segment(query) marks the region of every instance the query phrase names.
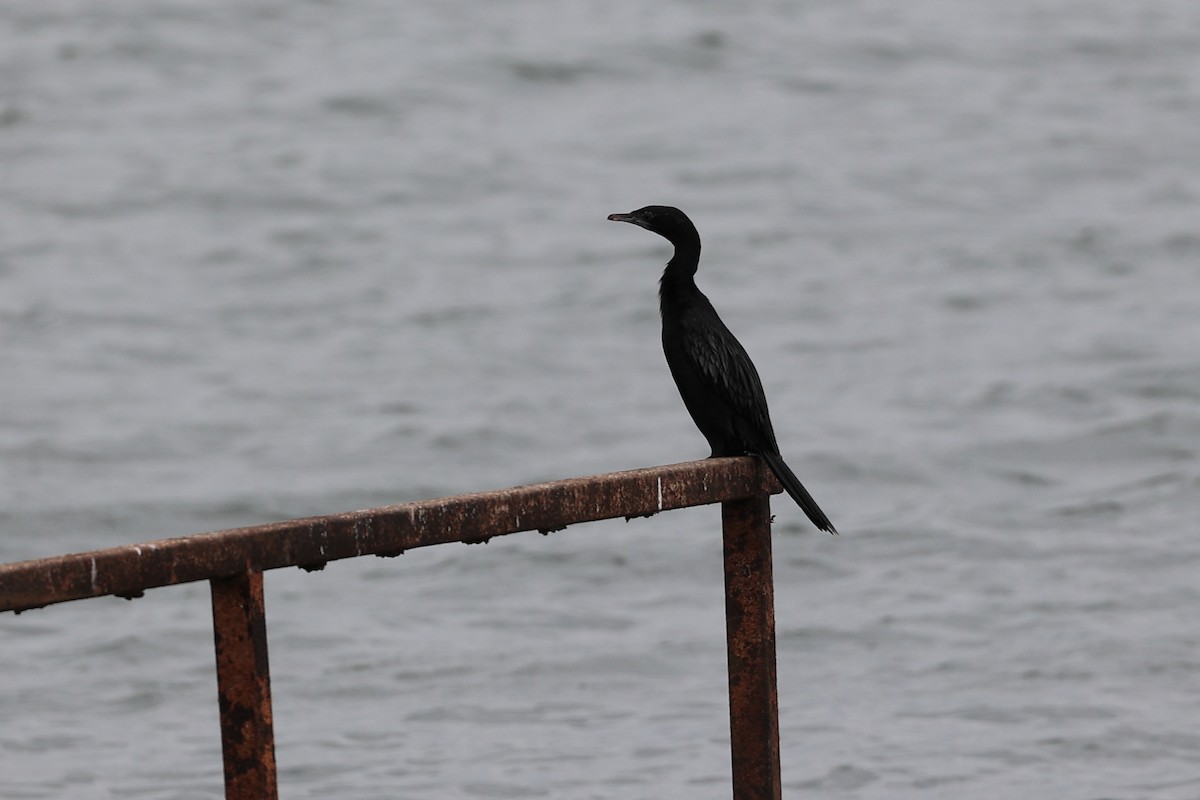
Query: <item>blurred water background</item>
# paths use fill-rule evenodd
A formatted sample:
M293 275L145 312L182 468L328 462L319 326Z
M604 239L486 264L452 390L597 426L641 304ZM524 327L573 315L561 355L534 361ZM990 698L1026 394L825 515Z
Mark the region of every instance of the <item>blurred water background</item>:
M0 561L12 561L226 527L703 457L707 449L680 404L659 351L656 288L666 242L604 216L658 202L690 212L706 243L698 281L759 364L784 453L843 533L819 535L787 500L774 501L783 772L789 796L851 798L1200 798L1200 8L1193 0L1009 2L818 0L737 6L710 2L232 2L228 0L65 0L0 7ZM730 792L718 511L713 507L494 541L267 575L280 788L287 798L724 798ZM113 597L0 619L0 798L220 798L222 789L207 586L188 584L130 603Z

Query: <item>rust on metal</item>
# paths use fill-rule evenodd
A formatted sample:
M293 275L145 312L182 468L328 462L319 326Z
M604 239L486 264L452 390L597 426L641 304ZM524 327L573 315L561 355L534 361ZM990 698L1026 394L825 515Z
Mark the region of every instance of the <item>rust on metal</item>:
M276 770L262 573L250 572L230 577L212 578L211 584L218 691L227 800L277 800Z
M0 611L20 611L56 603L107 595L136 598L149 588L202 580L211 581L215 647L227 799L232 800L277 800L277 790L262 571L285 567L319 570L330 561L367 555L391 557L410 549L451 542L483 543L496 536L534 529L546 534L576 523L619 517L630 519L690 506L722 502L734 800L777 800L781 798L769 498L782 489L760 460L745 457L714 459L572 479L496 491L214 532L53 558L0 565Z
M765 495L724 502L722 506L733 786L733 797L737 800L781 800L781 789L777 697L775 633L769 496Z
M450 542L479 543L499 535L531 530L554 531L571 524L610 518L646 516L673 509L778 493L781 487L758 459L745 457L713 459L564 480L509 489L220 531L45 559L0 565L0 611L19 611L67 601L107 595L134 597L151 588L284 567L318 568L329 561L365 555L393 556L414 548Z

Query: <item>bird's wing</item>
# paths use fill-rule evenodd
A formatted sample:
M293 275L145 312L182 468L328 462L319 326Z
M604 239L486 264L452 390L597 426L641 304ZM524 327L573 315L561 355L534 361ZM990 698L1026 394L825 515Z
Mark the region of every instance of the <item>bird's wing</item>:
M713 318L689 331L683 338L685 351L715 395L730 407L734 413L735 431L749 448L766 447L778 450L760 378L752 361L742 345L714 313Z

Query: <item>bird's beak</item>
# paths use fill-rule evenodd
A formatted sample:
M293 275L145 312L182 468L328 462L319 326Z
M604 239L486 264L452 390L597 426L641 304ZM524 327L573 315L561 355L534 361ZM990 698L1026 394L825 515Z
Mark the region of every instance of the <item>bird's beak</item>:
M645 228L644 222L640 218L628 213L615 213L610 215L606 218L610 221L625 222L634 224Z

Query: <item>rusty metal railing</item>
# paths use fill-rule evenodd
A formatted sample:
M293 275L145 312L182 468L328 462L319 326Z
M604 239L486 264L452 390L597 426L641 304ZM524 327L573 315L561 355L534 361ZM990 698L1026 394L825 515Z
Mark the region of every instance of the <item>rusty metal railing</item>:
M265 612L263 602L263 571L282 567L321 568L329 561L368 555L395 556L414 548L452 542L479 543L500 535L532 530L549 532L577 523L619 517L634 518L677 508L722 503L733 791L734 800L777 800L781 798L769 496L782 490L759 459L745 457L714 459L564 480L502 490L234 529L70 555L0 565L0 611L18 612L57 603L107 595L139 597L149 588L203 580L210 581L227 800L275 800L277 790Z

